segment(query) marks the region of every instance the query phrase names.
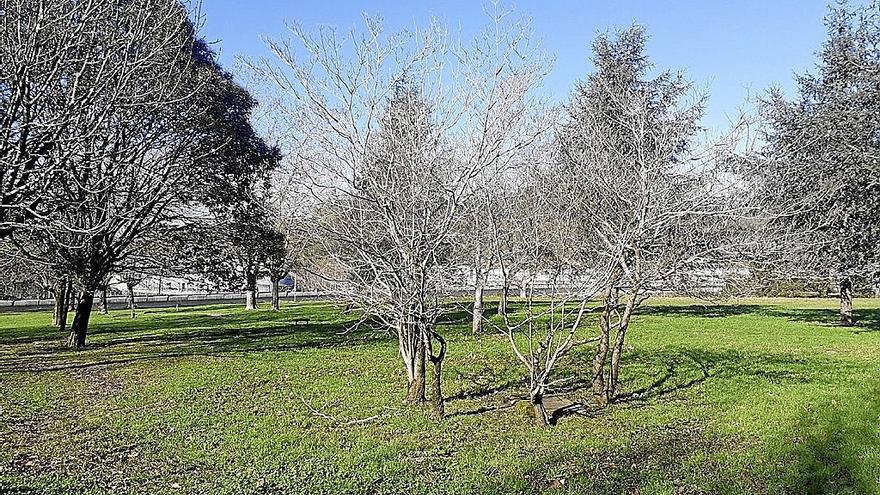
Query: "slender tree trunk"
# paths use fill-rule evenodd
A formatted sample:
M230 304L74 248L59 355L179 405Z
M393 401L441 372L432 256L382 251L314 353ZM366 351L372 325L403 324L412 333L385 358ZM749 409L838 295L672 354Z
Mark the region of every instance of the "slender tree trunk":
M109 312L107 293L107 289L105 288L101 290L100 297L100 310L101 314L108 314Z
M273 276L271 280L271 305L273 311L280 311L279 281L281 280Z
M610 313L607 309L603 311L600 320L600 332L598 345L592 366L592 393L594 402L599 406L603 406L607 404L607 397L605 383L605 363L609 349L610 331Z
M54 290L54 302L53 325L61 327L62 315L65 315L67 311L68 282L66 277L59 280Z
M534 412L534 421L536 426L543 427L549 426L549 417L544 402L544 396L542 391L533 391L530 395L530 399Z
M853 287L852 280L848 277L841 277L839 281L840 303L840 323L844 326L852 326L855 322L853 315Z
M619 377L620 362L623 348L624 337L627 329L626 325L621 324L620 328L618 330L616 341L611 353L611 361L609 373L609 379L606 385L606 397L612 401L616 393Z
M66 279L62 291L62 301L60 307L59 306L58 325L59 329L62 333L66 331L67 322L69 310L70 299L72 299L72 282L68 279Z
M445 357L447 348L445 339L437 333L432 332L433 339L439 343L440 347L438 354L431 354L430 359L433 365L432 400L434 408L434 414L435 418L442 418L445 413L445 403L442 391L442 367Z
M609 288L606 292L604 300L604 307L600 319L600 330L599 341L593 362L592 369L592 392L595 403L600 406L607 406L608 399L605 380L605 365L609 350L610 342L611 317L616 305L616 302L613 297L613 288Z
M432 362L434 370L433 374L432 391L432 399L434 410L433 414L436 418L440 418L444 417L445 411L445 407L444 398L442 392L442 359L432 359Z
M509 282L505 280L502 286L500 295L500 299L497 314L500 316L507 314L508 300L510 286Z
M627 303L619 323L617 336L616 337L614 347L612 351L609 378L607 385L607 396L609 400L613 399L616 393L619 381L619 374L622 354L624 349L625 337L632 314L635 307L636 295L638 288L636 287Z
M130 311L130 316L132 319L136 318L136 306L134 290L134 285L128 282L126 283L127 293L127 301L128 307Z
M257 310L256 285L256 273L250 272L246 274L246 299L245 310Z
M63 297L64 299L63 292L64 289L62 284L57 284L53 292L54 303L53 310L53 326L59 326L60 322L60 318L61 312L64 304Z
M473 315L472 326L472 330L474 334L478 334L482 333L483 317L484 306L483 297L484 289L478 278L476 287L474 293Z
M94 292L84 288L80 295L75 315L68 338L68 347L75 348L81 348L85 346L88 326L90 316L94 302Z

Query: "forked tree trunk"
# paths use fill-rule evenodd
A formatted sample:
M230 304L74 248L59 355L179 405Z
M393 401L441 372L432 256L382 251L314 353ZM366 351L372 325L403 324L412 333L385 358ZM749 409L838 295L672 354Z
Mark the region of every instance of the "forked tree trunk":
M543 427L549 426L549 418L544 401L543 393L539 391L533 391L530 395L530 400L534 413L534 421L536 426Z
M840 323L844 326L852 326L855 322L853 315L853 287L852 280L848 277L841 277L839 282L840 302Z
M280 311L279 283L280 279L273 276L271 280L271 305L273 311Z
M484 303L483 298L484 288L478 281L474 293L473 315L472 326L472 330L474 334L482 333Z
M425 391L426 385L426 346L417 326L401 318L397 323L397 331L399 342L399 350L407 375L408 384L405 402L410 403L424 403L426 399Z
M257 310L256 285L256 273L246 273L246 293L245 310Z
M78 349L84 347L86 343L86 338L89 321L90 316L94 302L94 292L83 289L79 298L74 319L70 329L67 343L69 347Z

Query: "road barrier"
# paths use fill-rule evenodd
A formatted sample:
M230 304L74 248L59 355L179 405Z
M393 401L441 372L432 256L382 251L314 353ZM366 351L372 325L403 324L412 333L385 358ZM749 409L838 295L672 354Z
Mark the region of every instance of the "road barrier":
M192 305L214 303L244 302L246 296L244 292L234 292L232 293L208 293L186 294L152 295L143 295L135 296L135 304L139 307L171 307L177 305ZM54 299L21 299L19 300L0 300L0 310L35 310L53 308L55 303ZM280 292L279 298L286 301L299 300L319 300L332 298L333 293L314 291L308 292ZM114 296L106 298L110 309L116 309L127 308L129 303L127 296ZM256 297L263 302L271 299L271 292L259 292ZM100 297L95 297L94 307L98 307L100 303Z

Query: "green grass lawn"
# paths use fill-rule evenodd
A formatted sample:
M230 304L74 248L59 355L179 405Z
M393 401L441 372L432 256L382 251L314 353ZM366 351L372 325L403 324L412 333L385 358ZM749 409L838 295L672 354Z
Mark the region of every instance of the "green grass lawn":
M748 300L706 307L689 301L656 299L632 323L622 376L625 398L604 410L561 417L557 425L543 430L532 426L529 407L516 400L524 395L523 373L502 336L470 336L466 312L451 313L445 328L450 344L444 375L448 418L432 421L429 408L404 407L405 377L393 337L361 330L341 334L351 320L331 304L286 304L280 312L246 312L230 305L151 310L131 321L124 310L94 317L87 350L66 351L48 313L0 313L0 493L410 493L880 493L880 301L856 300L860 328L837 327L834 300ZM571 401L583 396L591 352L586 347L568 356L558 375L576 378L559 395ZM291 324L291 320L306 316L309 324Z

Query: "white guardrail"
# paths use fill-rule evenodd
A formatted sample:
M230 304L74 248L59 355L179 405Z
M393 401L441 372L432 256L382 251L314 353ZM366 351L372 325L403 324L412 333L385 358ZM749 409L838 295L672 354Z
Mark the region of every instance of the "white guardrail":
M196 301L245 301L245 292L236 292L233 293L172 294L166 295L135 296L135 304L150 304L173 303ZM54 299L21 299L19 300L0 300L0 308L21 308L53 307L55 303ZM325 292L282 292L278 295L282 299L309 299L328 296L332 294ZM125 296L114 296L107 298L108 305L118 307L122 305L127 307L129 299ZM256 296L260 299L267 299L271 297L271 292L259 292ZM100 305L100 298L96 296L94 302L95 306Z

